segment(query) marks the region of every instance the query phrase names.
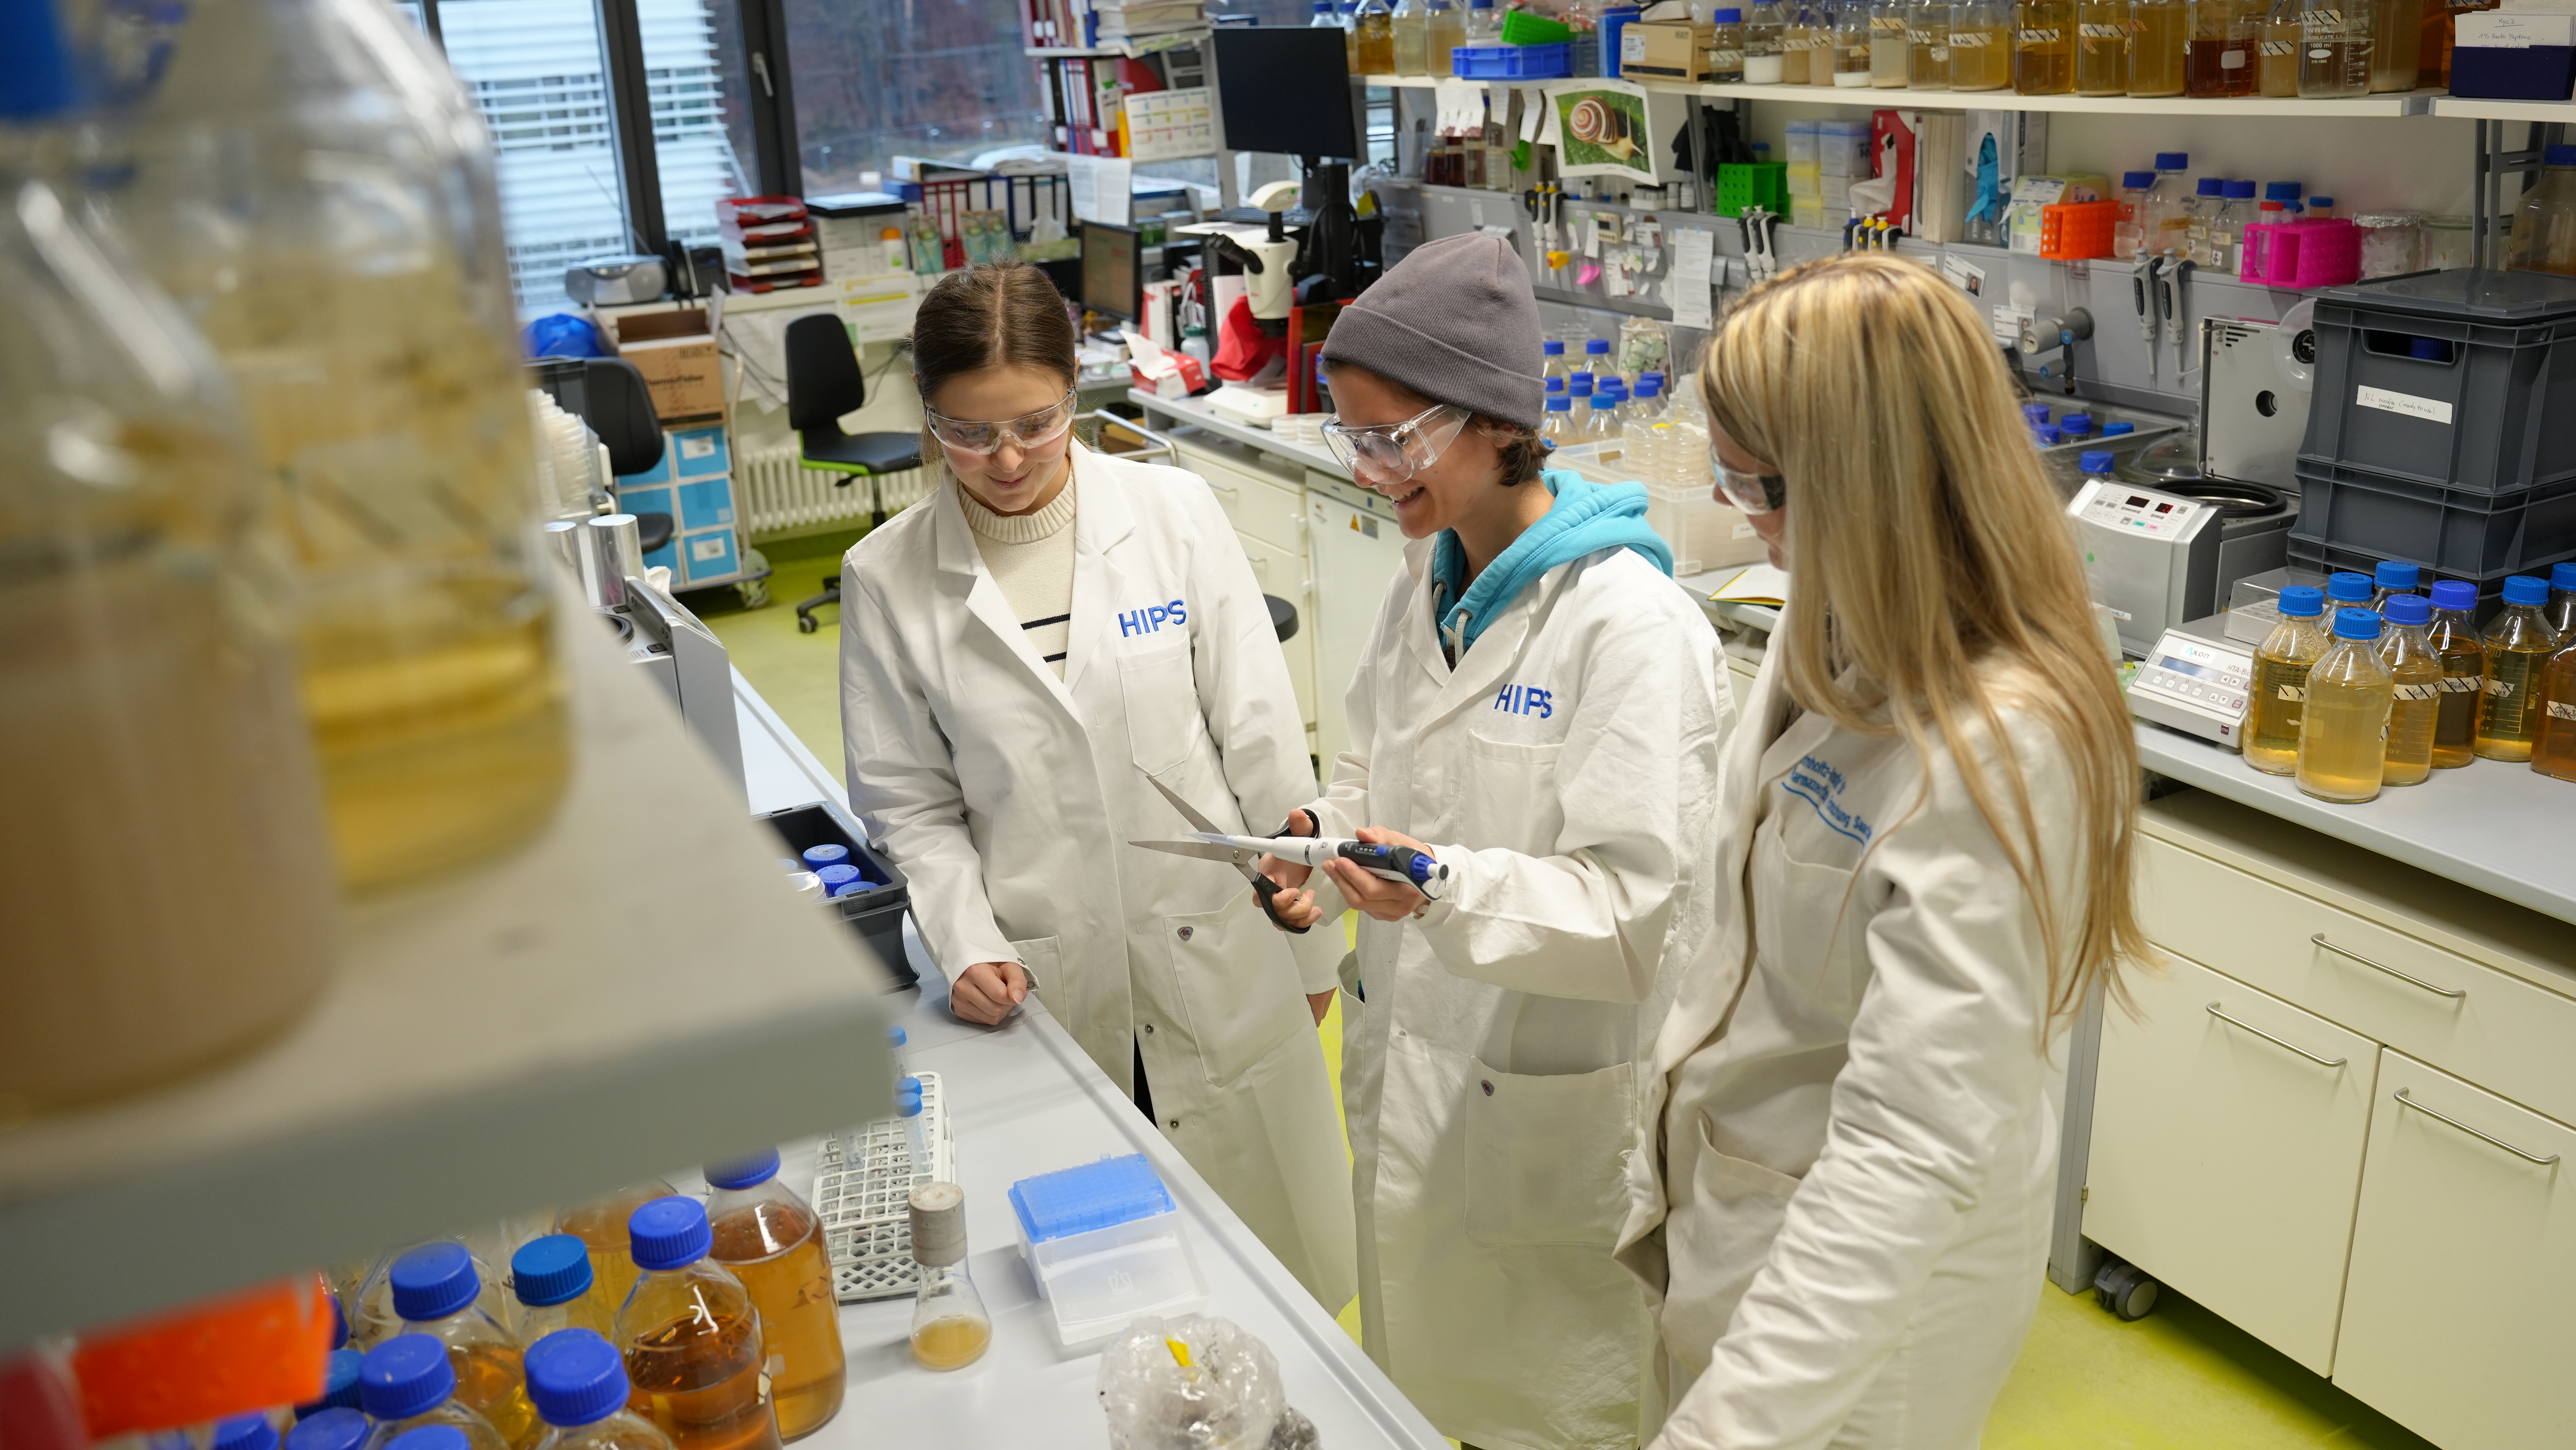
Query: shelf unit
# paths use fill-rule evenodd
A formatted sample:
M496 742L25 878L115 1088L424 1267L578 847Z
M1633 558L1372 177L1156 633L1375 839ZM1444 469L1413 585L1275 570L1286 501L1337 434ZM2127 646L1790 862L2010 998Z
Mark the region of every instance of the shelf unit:
M800 902L782 882L779 840L746 814L743 781L725 779L659 690L566 589L557 610L577 747L573 776L559 814L536 838L504 858L455 876L361 900L343 910L338 972L314 1008L279 1034L218 1067L141 1094L0 1126L0 1352L33 1337L118 1318L578 1198L681 1165L864 1120L885 1110L890 979L836 919Z
M2332 100L2257 97L2226 99L2178 97L2150 98L2018 94L2008 91L1962 92L1887 88L1834 88L1788 85L1645 80L1637 82L1647 90L1712 99L1738 99L1810 104L1972 111L1979 110L2182 116L2343 118L2412 116L2430 113L2441 92L2428 90Z
M2432 112L2435 116L2504 122L2527 122L2545 124L2562 124L2576 121L2576 101L2533 101L2463 98L2444 95L2434 98Z
M1124 40L1093 47L1023 47L1023 56L1039 59L1070 58L1139 58L1164 50L1205 41L1210 33L1206 28Z

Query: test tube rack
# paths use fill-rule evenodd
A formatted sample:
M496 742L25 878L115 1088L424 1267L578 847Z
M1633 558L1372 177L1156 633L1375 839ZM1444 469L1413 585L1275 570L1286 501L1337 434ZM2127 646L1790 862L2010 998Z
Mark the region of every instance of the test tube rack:
M908 1204L915 1178L904 1120L888 1116L826 1139L820 1149L812 1195L834 1272L836 1299L846 1303L904 1296L917 1291L920 1273L911 1253ZM932 1159L928 1180L955 1182L955 1148L938 1073L917 1072L922 1091L921 1127Z

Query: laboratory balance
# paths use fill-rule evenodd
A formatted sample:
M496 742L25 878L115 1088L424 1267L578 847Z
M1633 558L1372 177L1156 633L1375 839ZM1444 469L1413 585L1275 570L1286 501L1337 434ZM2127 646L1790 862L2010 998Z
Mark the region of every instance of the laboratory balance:
M2146 651L2126 694L2132 715L2231 747L2240 746L2240 729L2253 671L2253 648L2229 636L2224 627L2228 616L2220 614L2163 629Z

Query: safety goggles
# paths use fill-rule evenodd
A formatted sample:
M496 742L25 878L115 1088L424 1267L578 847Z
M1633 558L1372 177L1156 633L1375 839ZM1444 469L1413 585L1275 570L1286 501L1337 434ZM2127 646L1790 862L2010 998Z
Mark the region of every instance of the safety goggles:
M1468 410L1449 404L1436 404L1410 419L1392 424L1347 426L1336 414L1320 427L1324 440L1338 461L1368 484L1399 483L1434 465L1472 415Z
M1785 504L1785 481L1781 475L1744 472L1730 468L1720 461L1712 448L1709 461L1712 472L1728 501L1747 515L1774 512Z
M925 418L932 435L945 447L971 454L990 455L1009 443L1028 453L1057 441L1069 430L1076 408L1076 394L1069 389L1061 400L1047 408L1004 421L974 421L949 418L925 407Z

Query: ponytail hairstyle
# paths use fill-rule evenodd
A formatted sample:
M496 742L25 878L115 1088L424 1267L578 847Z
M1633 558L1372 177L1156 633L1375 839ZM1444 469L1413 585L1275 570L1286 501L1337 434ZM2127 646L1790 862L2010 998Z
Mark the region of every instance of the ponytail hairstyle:
M912 339L914 377L925 409L943 384L961 375L1014 366L1055 374L1071 390L1078 380L1077 337L1063 297L1046 273L1024 262L979 265L946 274L918 304ZM924 464L945 472L944 452L925 424L920 445Z

